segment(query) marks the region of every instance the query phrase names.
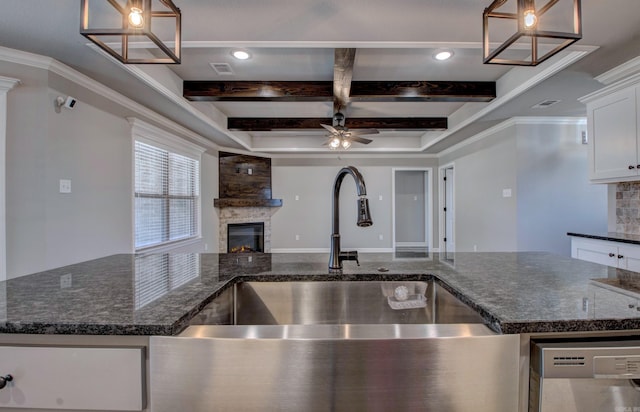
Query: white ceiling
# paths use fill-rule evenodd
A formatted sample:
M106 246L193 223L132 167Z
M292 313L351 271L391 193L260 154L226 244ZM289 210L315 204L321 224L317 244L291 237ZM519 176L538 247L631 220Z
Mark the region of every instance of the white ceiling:
M347 117L418 117L445 116L449 118L449 130L442 132L381 132L370 145L354 145L350 152L403 153L436 153L498 121L515 116L583 116L585 108L575 99L600 87L593 77L640 54L640 0L582 0L583 39L550 61L535 68L483 65L481 56L482 12L491 0L277 0L174 0L183 15L183 53L181 65L122 65L87 45L88 41L79 34L80 1L76 0L2 0L0 19L0 45L52 57L78 70L203 136L221 147L276 153L289 152L331 153L323 145L325 131L267 132L231 132L226 129L226 117L331 117L332 102L187 102L181 95L182 80L333 80L333 48L357 48L352 80L398 81L403 80L442 81L497 81L499 97L492 103L354 102L347 107ZM454 59L439 63L431 57L436 51L445 48L454 50ZM234 46L249 50L253 57L246 61L235 60L229 53ZM209 63L228 63L234 71L233 75L218 76ZM535 110L530 107L545 99L556 99L562 102L547 109ZM91 0L91 4L99 5L107 0Z

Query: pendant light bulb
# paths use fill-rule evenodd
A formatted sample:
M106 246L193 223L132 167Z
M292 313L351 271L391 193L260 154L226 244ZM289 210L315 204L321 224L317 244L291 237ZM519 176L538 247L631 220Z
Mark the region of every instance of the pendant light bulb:
M537 17L535 13L535 10L531 9L529 9L524 12L524 18L523 20L525 29L534 29L537 23Z
M140 8L136 7L131 7L130 10L129 17L128 15L128 20L131 26L135 28L142 28L144 24L144 20L142 11Z

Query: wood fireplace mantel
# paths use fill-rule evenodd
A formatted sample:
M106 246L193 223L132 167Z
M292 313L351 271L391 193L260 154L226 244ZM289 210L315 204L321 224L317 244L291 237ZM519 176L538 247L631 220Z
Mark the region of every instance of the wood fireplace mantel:
M214 207L220 208L231 207L282 207L282 199L258 199L236 198L220 198L218 199L214 199Z

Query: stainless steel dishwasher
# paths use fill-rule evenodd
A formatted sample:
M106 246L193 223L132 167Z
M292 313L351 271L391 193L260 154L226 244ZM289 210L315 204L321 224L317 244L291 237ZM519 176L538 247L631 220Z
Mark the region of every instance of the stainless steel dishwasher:
M640 412L640 340L600 340L588 341L531 342L529 412Z

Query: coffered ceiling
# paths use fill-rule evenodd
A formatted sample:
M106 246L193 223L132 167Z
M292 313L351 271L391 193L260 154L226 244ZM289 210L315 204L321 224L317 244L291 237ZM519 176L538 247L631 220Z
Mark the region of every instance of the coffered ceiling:
M269 153L333 153L325 146L327 131L318 125L330 122L337 108L346 115L347 128L377 128L381 133L370 136L372 144L353 144L350 153L437 153L502 120L515 116L583 116L585 108L575 99L602 86L593 77L640 54L640 0L582 0L583 40L537 67L518 67L482 64L482 12L490 0L340 0L173 0L183 13L183 48L181 65L123 65L91 45L79 33L79 0L3 0L0 18L0 45L53 57L197 133L222 148ZM245 49L252 57L237 61L230 53L235 48ZM433 55L444 49L453 51L453 58L438 62ZM556 105L537 109L531 107L544 100L560 100ZM231 72L223 75L212 66ZM495 97L486 93L494 87ZM103 0L90 0L99 6Z

